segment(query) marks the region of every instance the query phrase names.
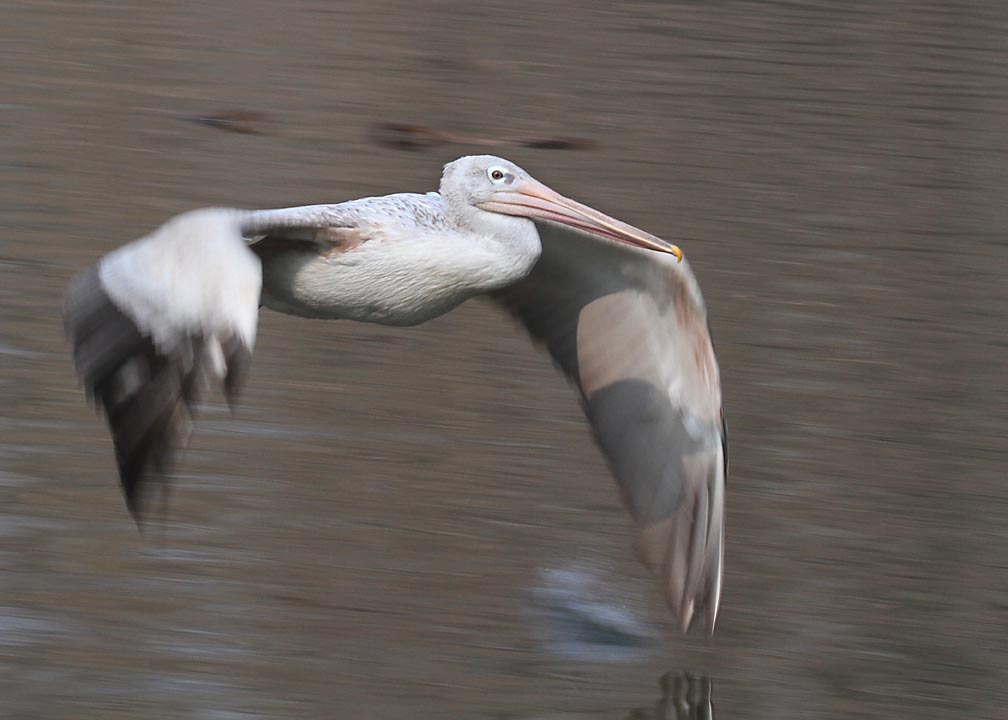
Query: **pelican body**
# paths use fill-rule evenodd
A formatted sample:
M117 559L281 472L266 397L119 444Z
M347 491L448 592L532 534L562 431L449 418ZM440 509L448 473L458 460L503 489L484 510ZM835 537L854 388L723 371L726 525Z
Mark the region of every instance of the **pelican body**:
M509 161L491 156L469 156L446 164L438 193L404 193L331 204L270 210L202 209L179 215L147 235L106 255L74 281L68 293L65 321L77 368L87 392L107 416L127 506L139 523L142 491L148 478L167 475L190 430L193 410L208 379L221 381L228 401L234 403L251 358L260 307L309 318L354 320L401 326L418 324L443 314L474 296L487 295L519 319L579 391L587 416L635 524L637 556L659 577L667 600L685 632L698 616L712 633L720 600L723 570L724 505L727 447L719 375L699 286L677 246L555 192Z
M522 223L506 236L482 232L457 222L444 198L435 192L424 195L404 193L343 203L338 219L331 217L331 206L297 208L256 216L256 223L280 223L292 214L299 219L307 212L325 229L303 231L301 243L291 243L298 233L268 237L253 247L263 261L263 305L284 313L323 319L348 319L392 325L417 325L447 312L473 296L503 287L529 274L542 249L533 223ZM333 222L354 222L350 227L333 226Z

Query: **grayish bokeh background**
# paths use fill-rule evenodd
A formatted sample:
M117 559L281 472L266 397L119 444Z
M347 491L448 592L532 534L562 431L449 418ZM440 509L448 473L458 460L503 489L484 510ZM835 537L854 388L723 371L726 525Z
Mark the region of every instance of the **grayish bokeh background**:
M0 718L618 718L657 699L657 677L682 670L712 677L719 718L1002 718L1008 700L1005 344L1008 190L1008 6L1001 2L327 2L323 0L57 2L13 0L0 13ZM384 120L483 134L569 134L595 140L594 151L502 150L554 188L682 244L703 286L721 362L732 444L726 582L716 638L681 638L629 547L626 519L571 391L516 326L489 304L475 302L420 329L400 330L299 320L264 312L251 382L239 414L207 412L186 457L163 531L139 537L120 499L107 433L78 390L61 332L62 288L78 269L179 211L202 205L282 206L436 187L442 163L477 148L450 145L411 153L373 145L368 128ZM550 653L529 618L529 590L545 568L583 567L602 577L616 599L656 628L658 646L630 662L591 662ZM231 134L172 118L230 108L269 112L274 120L266 134Z

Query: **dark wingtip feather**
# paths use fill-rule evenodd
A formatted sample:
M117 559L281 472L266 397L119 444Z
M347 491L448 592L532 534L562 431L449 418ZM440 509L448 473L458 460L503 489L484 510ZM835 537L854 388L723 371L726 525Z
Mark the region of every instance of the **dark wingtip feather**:
M144 494L152 475L164 479L170 469L175 454L185 442L192 416L192 406L198 399L207 365L204 340L198 336L181 336L171 348L158 348L150 337L125 313L116 306L103 288L96 268L75 278L68 291L65 315L65 329L72 343L75 364L87 394L105 414L112 437L125 504L138 527L142 528ZM229 403L234 403L251 358L251 351L233 337L222 343L226 370L224 384Z
M226 370L223 384L226 401L233 412L240 398L240 394L252 360L252 351L237 336L233 336L220 343L224 354Z
M143 524L143 517L140 505L140 493L141 477L139 472L126 471L120 463L120 483L126 506L131 517L134 521L139 531L142 532Z

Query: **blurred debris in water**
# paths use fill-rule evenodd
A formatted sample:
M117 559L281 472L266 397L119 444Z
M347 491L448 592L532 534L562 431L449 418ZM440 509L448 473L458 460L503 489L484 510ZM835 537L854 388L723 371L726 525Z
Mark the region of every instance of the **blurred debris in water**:
M496 147L510 147L561 150L585 150L595 148L595 143L588 139L576 137L546 136L512 137L489 137L469 135L417 125L398 123L381 123L373 126L371 136L377 144L393 148L407 150L422 150L450 143Z
M239 134L264 134L264 124L271 121L271 116L263 112L247 110L229 110L217 113L205 115L182 115L176 116L180 119Z

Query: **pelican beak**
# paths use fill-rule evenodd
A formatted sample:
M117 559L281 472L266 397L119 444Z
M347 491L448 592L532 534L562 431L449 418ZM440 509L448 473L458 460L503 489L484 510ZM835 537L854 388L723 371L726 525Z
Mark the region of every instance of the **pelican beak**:
M591 234L636 247L671 254L681 263L683 254L679 247L653 235L564 196L536 180L529 178L516 182L514 187L496 192L489 201L478 203L477 207L488 211L566 225Z

